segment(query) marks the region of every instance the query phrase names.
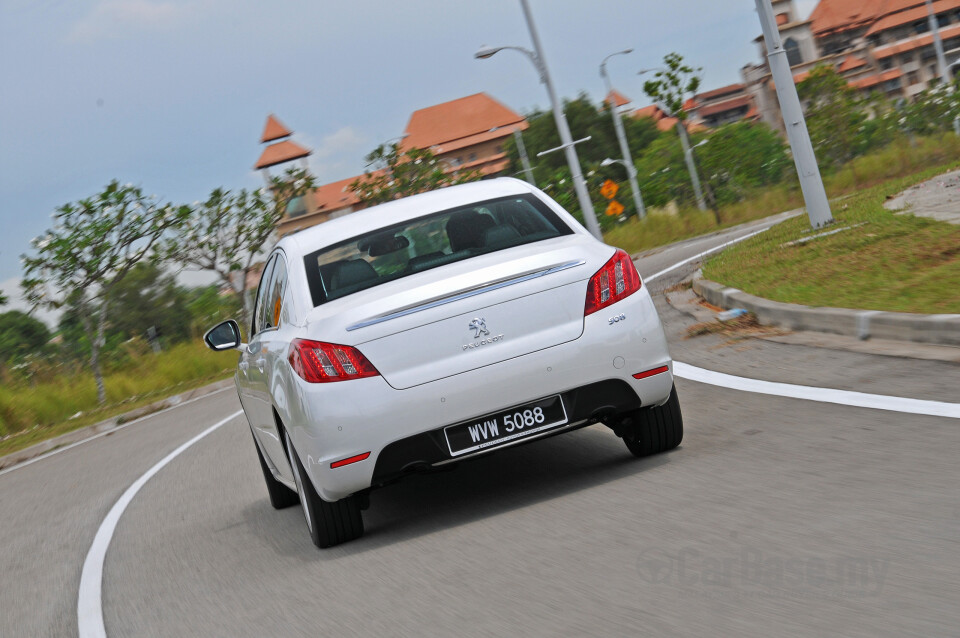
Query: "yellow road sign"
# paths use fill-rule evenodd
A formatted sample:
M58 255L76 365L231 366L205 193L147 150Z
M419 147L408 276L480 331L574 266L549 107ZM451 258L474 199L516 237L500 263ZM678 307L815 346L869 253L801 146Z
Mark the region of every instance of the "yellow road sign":
M609 200L612 200L616 195L619 189L619 187L616 183L609 179L607 179L603 184L600 190L601 194Z
M607 216L617 216L621 214L624 210L624 206L618 202L613 199L609 204L605 212Z

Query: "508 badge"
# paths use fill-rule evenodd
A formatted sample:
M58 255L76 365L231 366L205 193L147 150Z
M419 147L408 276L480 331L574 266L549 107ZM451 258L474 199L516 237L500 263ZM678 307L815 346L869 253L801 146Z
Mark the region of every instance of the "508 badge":
M618 322L623 321L626 319L625 314L621 313L620 315L609 318L609 325L612 325Z

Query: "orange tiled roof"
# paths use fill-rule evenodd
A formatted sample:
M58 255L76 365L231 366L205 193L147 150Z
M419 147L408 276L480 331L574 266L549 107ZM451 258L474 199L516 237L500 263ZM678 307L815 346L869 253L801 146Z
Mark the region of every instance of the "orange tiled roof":
M293 133L285 126L271 113L267 119L260 141L264 143L284 138L289 136Z
M527 129L530 125L525 121L521 121L517 126L487 131L448 142L434 148L435 154L444 154L484 142L511 135L514 128L518 128L522 131Z
M732 93L742 92L746 87L742 84L734 84L722 87L721 87L695 96L698 101L707 101L713 99Z
M794 84L798 84L805 80L810 74L810 70L806 70L797 73L793 75Z
M933 34L928 32L920 36L918 36L899 42L874 49L874 56L878 59L882 59L932 44L933 40ZM945 40L960 35L960 24L954 24L939 30L941 39Z
M705 117L752 105L752 97L748 95L745 95L736 97L700 108L696 114L700 117Z
M928 16L926 7L921 3L919 5L907 10L902 10L887 15L879 20L867 31L866 36L892 28L908 24L920 20L926 20ZM933 4L934 13L938 13L954 9L960 7L960 0L935 0Z
M658 120L656 124L659 131L668 131L676 127L678 120L677 118L669 117L664 117Z
M637 118L648 117L657 120L661 119L666 116L663 111L656 105L649 105L649 106L640 108L635 110L632 115Z
M360 201L350 188L350 184L355 181L362 178L364 176L357 176L327 184L316 187L313 192L313 201L318 211L327 212L338 210L353 205L358 204Z
M887 81L901 77L903 74L901 70L897 68L893 68L876 75L869 76L850 83L852 86L862 89L872 87Z
M606 96L605 101L607 104L611 103L618 108L630 103L632 101L622 94L615 90L611 90L609 94Z
M923 0L820 0L810 16L813 33L819 36L836 32L841 32L865 26L886 15L918 4L922 4Z
M456 140L487 132L497 128L510 127L502 131L503 136L510 134L513 126L525 123L525 119L521 116L484 93L478 93L473 95L418 110L412 114L406 129L406 136L400 144L405 150L414 147L427 149L436 146L443 147Z
M285 140L266 147L255 165L255 169L262 169L296 159L308 156L312 153L310 150L290 140Z
M839 72L842 73L865 66L866 62L861 58L853 55L848 55L838 68Z

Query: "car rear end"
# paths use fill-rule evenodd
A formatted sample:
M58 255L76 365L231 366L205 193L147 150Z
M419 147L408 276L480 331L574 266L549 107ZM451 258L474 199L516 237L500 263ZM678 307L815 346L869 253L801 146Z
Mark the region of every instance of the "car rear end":
M594 240L551 200L520 182L514 195L453 207L442 221L443 249L410 231L410 223L395 226L404 231L377 233L305 255L305 276L311 280L313 309L307 315L299 342L292 349L284 421L292 424L319 494L331 501L417 470L439 466L614 417L637 408L665 403L672 389L672 364L655 306L627 254ZM520 210L544 217L557 232L545 233L519 219ZM366 266L356 264L359 249L372 253L379 279L371 281ZM377 259L400 252L407 264L387 267ZM488 220L461 215L462 209L481 212ZM481 237L479 246L469 246L469 232ZM457 239L458 225L471 227ZM347 292L339 297L335 283Z

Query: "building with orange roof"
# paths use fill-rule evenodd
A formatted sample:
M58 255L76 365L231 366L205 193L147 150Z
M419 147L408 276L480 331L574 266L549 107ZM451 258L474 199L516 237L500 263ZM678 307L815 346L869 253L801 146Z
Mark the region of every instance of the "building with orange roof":
M687 101L685 108L690 115L690 122L711 128L738 121L757 119L758 115L753 95L748 92L744 84L734 84L697 94Z
M417 110L412 114L400 145L401 149L421 148L431 150L441 162L445 162L447 171L468 169L477 170L485 177L497 175L505 171L509 163L503 145L506 139L516 130L525 130L528 126L527 120L484 92Z
M408 123L405 134L399 144L401 151L416 148L431 150L445 166L445 171L478 170L485 178L503 174L509 163L503 145L508 136L528 128L527 120L484 92L414 111ZM287 215L278 224L278 232L282 235L360 210L365 206L350 186L364 175L359 175L319 186L306 196L291 202ZM269 115L261 139L262 143L274 142L264 149L255 167L263 170L296 159L303 161L311 152L287 138L293 133L274 116Z
M794 75L795 82L802 81L813 67L819 64L833 65L852 87L865 91L883 93L889 97L909 99L941 80L924 0L820 0L806 21L799 20L792 0L773 0L778 26ZM766 57L765 45L762 38L757 39L761 63L745 66L741 71L747 90L753 95L762 119L782 131L783 126ZM949 66L960 66L960 0L933 0L933 9Z

